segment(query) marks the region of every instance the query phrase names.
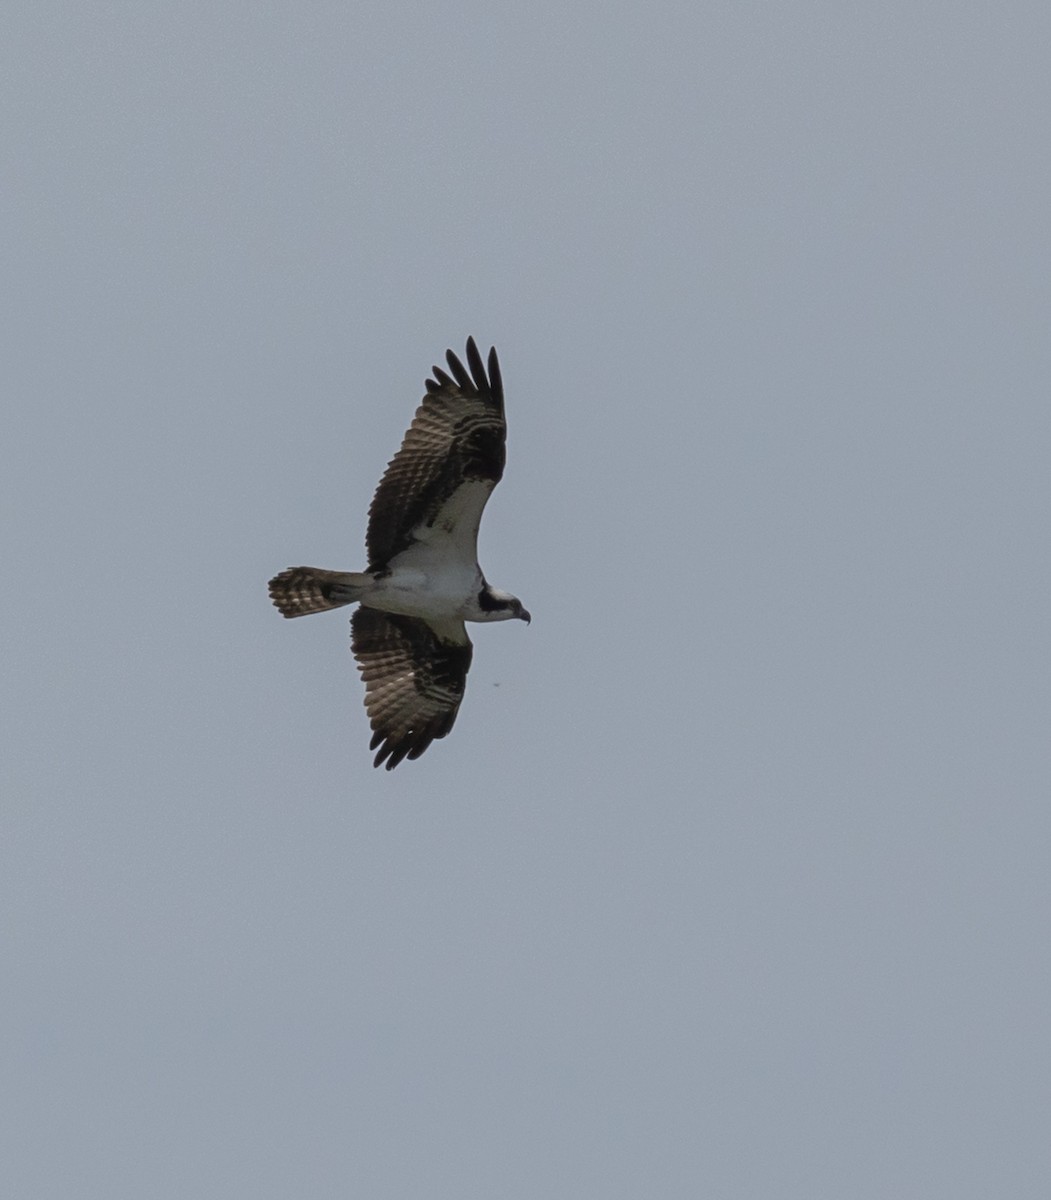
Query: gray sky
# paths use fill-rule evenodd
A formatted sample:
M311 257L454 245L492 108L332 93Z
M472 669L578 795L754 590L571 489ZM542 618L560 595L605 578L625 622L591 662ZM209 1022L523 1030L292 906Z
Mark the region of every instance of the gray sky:
M1045 1198L1051 1188L1048 452L1051 265L1048 56L1051 12L1045 3L548 4L15 4L0 40L5 433L0 446L5 575L0 948L0 1157L9 1195L34 1200L714 1197L807 1200ZM483 568L531 608L533 624L479 627L467 697L454 735L391 774L373 771L345 613L283 623L266 600L267 577L293 563L360 569L368 500L417 403L430 365L470 335L500 349L509 402L509 467L482 526Z

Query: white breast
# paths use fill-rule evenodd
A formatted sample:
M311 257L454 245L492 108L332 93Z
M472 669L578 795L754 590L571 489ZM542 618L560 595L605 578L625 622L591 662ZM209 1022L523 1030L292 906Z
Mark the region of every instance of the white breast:
M388 563L388 574L370 589L367 602L370 606L393 612L416 616L461 617L484 585L477 563L477 534L482 512L494 485L486 482L472 481L460 485L442 507L431 525L420 525L412 531L413 543Z

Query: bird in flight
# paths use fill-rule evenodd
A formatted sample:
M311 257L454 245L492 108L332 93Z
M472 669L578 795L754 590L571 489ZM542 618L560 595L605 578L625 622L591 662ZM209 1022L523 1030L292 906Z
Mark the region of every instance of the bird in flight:
M283 616L291 618L359 603L351 619L351 647L366 688L365 704L373 734L374 766L390 770L406 759L415 759L452 729L462 700L473 649L464 623L531 618L517 597L489 586L477 562L477 538L482 512L504 469L506 428L502 382L496 350L491 347L486 367L472 337L466 342L466 367L450 349L446 354L448 371L435 366L421 403L396 455L389 463L370 506L366 541L368 565L364 572L340 572L308 567L289 568L269 581L270 597Z

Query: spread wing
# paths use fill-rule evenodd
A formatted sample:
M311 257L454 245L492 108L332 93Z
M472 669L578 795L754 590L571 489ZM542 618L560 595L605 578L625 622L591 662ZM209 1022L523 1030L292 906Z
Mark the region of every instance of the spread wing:
M426 384L426 393L395 457L391 460L374 496L369 513L367 547L370 570L382 570L393 557L414 543L414 531L439 525L459 543L473 565L476 560L476 537L482 511L504 468L506 430L501 375L495 347L489 351L487 372L473 338L466 342L467 369L451 349L446 355L450 374L436 366Z
M446 736L453 727L463 695L473 649L462 620L433 626L421 619L360 607L352 616L352 649L367 689L365 703L373 732L370 749L377 750L373 765L392 769L405 758L418 759L434 739Z

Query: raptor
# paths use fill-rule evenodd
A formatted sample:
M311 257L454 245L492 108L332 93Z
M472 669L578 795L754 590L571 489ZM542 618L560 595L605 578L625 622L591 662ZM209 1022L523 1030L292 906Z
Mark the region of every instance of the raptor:
M370 508L366 539L368 569L359 573L294 566L269 580L270 598L284 617L293 618L358 603L351 620L351 646L366 687L365 705L373 733L374 764L390 770L406 759L415 759L452 729L462 700L473 651L465 623L531 619L518 597L489 586L477 561L477 538L483 510L504 469L506 433L502 379L495 347L484 362L472 337L466 343L466 365L449 349L446 370L435 366L415 416L378 486Z

